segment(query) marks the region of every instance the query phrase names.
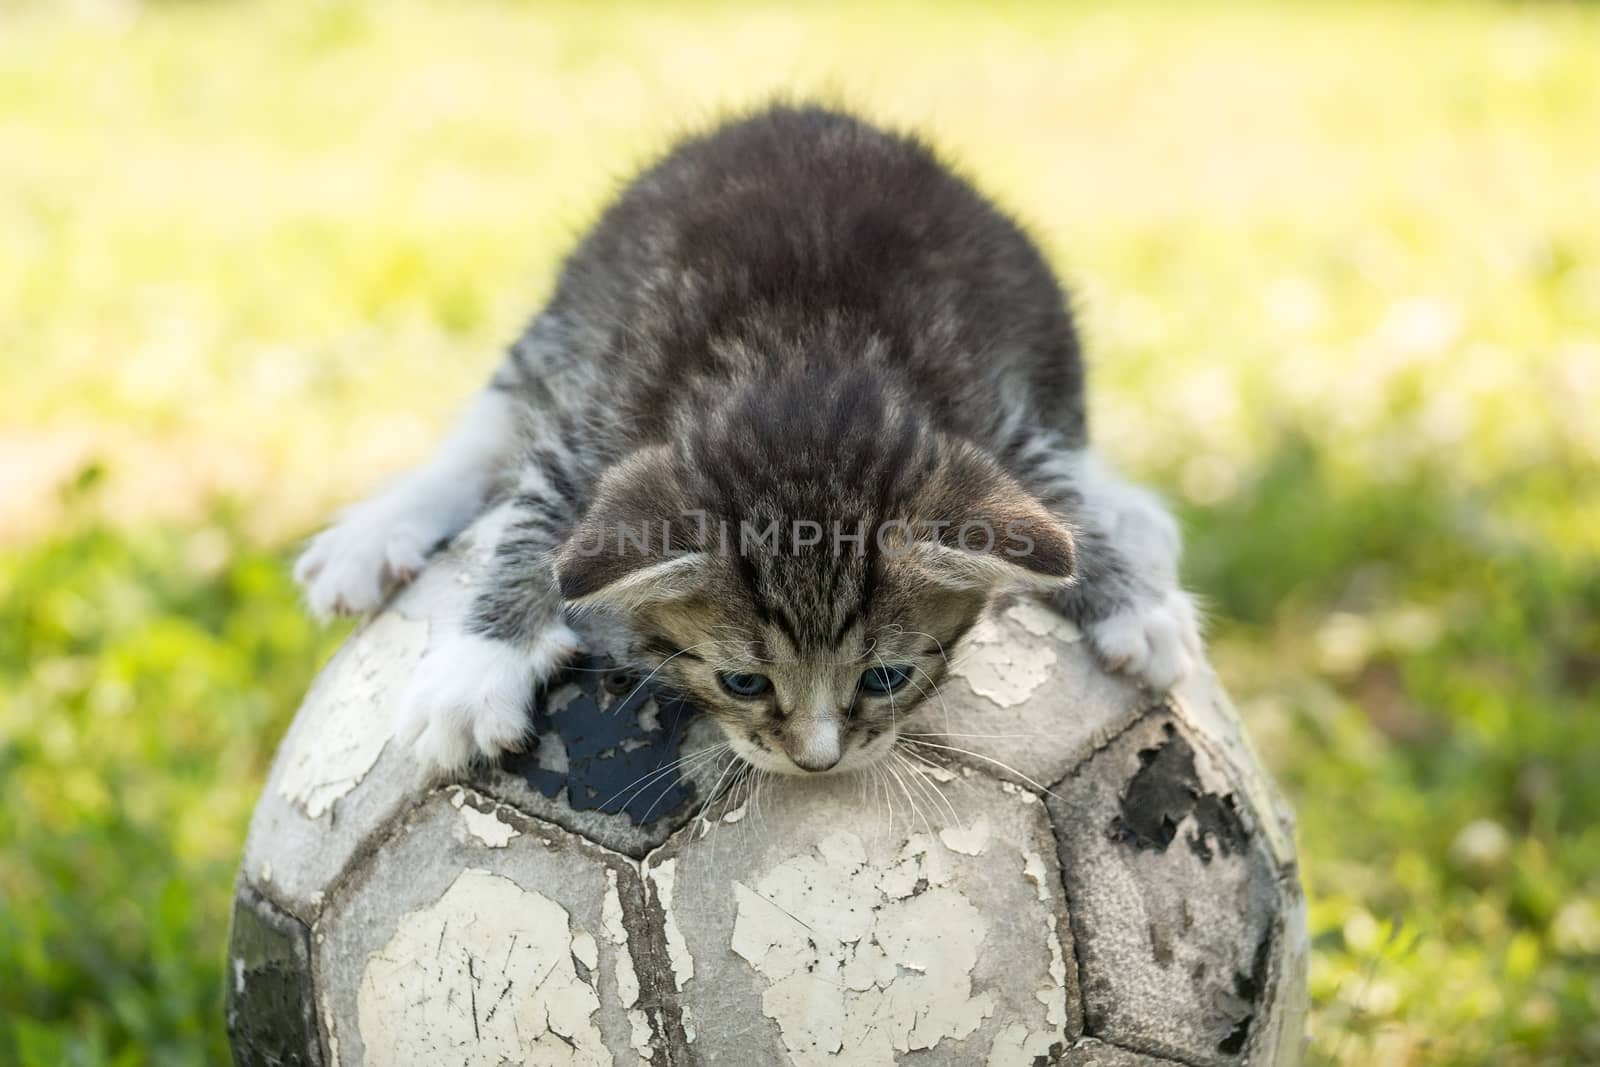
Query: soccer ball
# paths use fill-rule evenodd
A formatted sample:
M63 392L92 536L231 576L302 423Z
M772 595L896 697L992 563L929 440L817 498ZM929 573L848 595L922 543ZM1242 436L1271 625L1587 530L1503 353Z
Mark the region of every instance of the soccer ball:
M1003 604L975 630L939 697L925 702L898 757L857 776L772 778L729 763L715 725L604 656L616 636L590 630L591 654L531 706L537 745L464 783L424 791L407 749L391 737L392 702L430 643L430 623L469 594L463 576L485 549L466 536L351 639L315 683L282 746L251 826L237 885L226 995L235 1061L247 1064L787 1064L809 1065L930 1064L1294 1064L1305 1025L1307 933L1288 812L1258 764L1216 679L1202 672L1168 695L1151 695L1098 667L1071 624L1031 600Z

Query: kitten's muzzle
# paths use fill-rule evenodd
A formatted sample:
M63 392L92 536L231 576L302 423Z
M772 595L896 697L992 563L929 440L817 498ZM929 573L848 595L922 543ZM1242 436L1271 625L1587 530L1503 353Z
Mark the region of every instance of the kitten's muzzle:
M842 753L840 741L839 723L835 718L791 719L783 734L782 743L785 752L796 766L809 772L821 772L831 769L839 763Z

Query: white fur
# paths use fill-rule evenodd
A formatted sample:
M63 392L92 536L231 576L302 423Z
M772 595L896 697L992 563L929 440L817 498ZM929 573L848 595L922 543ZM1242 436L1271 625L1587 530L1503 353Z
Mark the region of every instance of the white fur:
M1157 692L1165 692L1192 671L1203 655L1198 615L1192 597L1175 587L1158 599L1143 600L1087 626L1087 635L1090 643L1107 666L1133 675Z
M1118 551L1157 584L1176 586L1182 547L1181 534L1177 523L1159 496L1151 490L1124 480L1095 454L1087 451L1079 453L1076 482L1088 506L1106 526Z
M805 720L792 720L788 727L796 743L789 750L791 758L799 766L807 770L826 770L837 764L841 756L838 718L828 717Z
M530 649L458 630L433 645L422 660L401 703L398 738L412 744L421 771L425 777L452 776L480 757L491 760L521 747L529 727L528 709L536 686L546 680L581 647L579 638L568 626L559 623L544 631Z
M337 524L315 537L296 563L294 576L305 592L308 606L318 617L369 612L378 606L389 590L410 580L421 570L431 549L460 531L481 508L496 468L516 446L517 424L511 402L502 392L487 390L479 394L441 448L424 466L406 475L381 494L341 511Z
M1105 527L1112 543L1150 587L1150 594L1087 627L1088 640L1108 666L1132 674L1157 692L1165 692L1187 675L1203 658L1200 616L1194 600L1179 586L1178 571L1182 540L1177 523L1156 493L1123 480L1092 452L1076 453L1075 483L1084 497L1086 510Z
M851 744L845 747L839 762L828 770L819 772L807 771L781 752L758 748L737 732L727 732L726 737L734 754L758 769L779 774L816 777L842 775L870 766L889 752L896 741L896 731L891 727L871 741L858 745Z

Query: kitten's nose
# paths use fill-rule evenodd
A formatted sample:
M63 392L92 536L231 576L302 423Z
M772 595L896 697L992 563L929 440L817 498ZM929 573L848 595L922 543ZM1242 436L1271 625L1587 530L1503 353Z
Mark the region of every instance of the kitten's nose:
M831 719L793 720L784 736L784 747L791 760L799 767L807 771L818 772L825 771L835 766L841 759L838 723Z

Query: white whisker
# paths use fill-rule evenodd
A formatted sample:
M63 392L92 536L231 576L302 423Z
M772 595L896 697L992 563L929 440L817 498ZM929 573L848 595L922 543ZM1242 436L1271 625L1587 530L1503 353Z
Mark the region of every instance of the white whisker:
M1047 795L1057 799L1064 799L1049 788L1002 761L986 755L956 746L938 744L917 738L907 736L902 739L907 744L919 745L935 749L954 752L989 763L1013 775L1031 787Z
M684 770L731 747L727 742L723 742L679 758L645 773L615 792L598 806L602 810L631 788L635 791L622 800L623 807L638 792L660 777L676 769Z

